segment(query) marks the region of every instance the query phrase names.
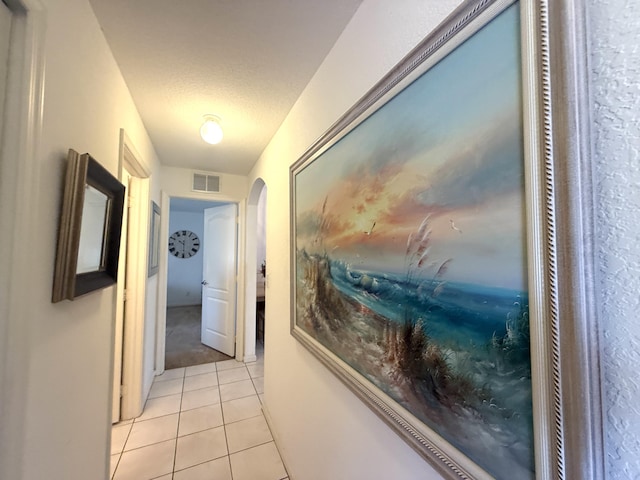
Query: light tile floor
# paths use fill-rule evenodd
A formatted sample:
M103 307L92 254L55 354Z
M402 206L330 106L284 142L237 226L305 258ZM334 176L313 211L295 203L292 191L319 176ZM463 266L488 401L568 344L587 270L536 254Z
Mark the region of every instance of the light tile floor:
M111 480L274 480L289 479L262 411L263 377L263 352L259 349L257 362L245 364L232 360L170 370L155 379L142 415L134 420L121 422L112 427L111 464Z

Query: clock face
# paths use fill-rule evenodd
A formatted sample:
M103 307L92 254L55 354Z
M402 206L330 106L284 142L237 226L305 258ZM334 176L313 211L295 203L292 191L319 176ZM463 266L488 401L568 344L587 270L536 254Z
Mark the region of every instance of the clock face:
M169 253L170 253L179 258L189 258L198 252L200 245L200 241L197 235L191 231L181 230L172 234L169 238Z

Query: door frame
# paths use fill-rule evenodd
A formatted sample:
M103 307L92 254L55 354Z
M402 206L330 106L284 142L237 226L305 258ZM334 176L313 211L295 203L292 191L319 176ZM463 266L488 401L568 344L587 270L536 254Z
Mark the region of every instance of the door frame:
M166 212L161 216L160 229L160 242L161 248L158 275L158 292L156 336L156 356L155 363L157 376L165 371L165 357L167 290L168 273L167 250L169 235L169 215L171 198L181 198L193 200L233 203L237 205L238 219L237 252L237 273L236 310L236 326L235 359L244 359L245 301L245 260L246 252L245 247L246 201L223 194L210 194L194 192L179 192L164 188L161 192L161 212Z
M122 383L120 419L124 420L134 418L140 415L148 392L144 392L144 337L148 247L148 234L150 195L150 180L151 170L143 162L125 131L121 128L120 133L119 164L118 169L120 181L123 180L125 168L131 176L131 185L137 196L129 205L129 228L127 232L126 276L127 290L127 301L125 305L122 344ZM120 311L119 305L124 301L124 282L117 282L114 312ZM114 370L114 383L117 374Z
M29 370L30 321L33 307L21 296L13 293L30 288L33 269L32 240L38 231L38 217L39 191L33 187L40 184L39 145L41 137L44 91L46 10L39 0L8 0L7 4L12 13L12 31L10 41L6 92L3 116L13 121L3 122L4 139L0 148L0 192L2 196L2 208L0 212L0 230L13 233L4 239L8 251L0 262L0 386L13 385L13 388L0 388L0 423L3 427L0 431L0 478L20 478L22 471L26 417L27 384L24 380Z

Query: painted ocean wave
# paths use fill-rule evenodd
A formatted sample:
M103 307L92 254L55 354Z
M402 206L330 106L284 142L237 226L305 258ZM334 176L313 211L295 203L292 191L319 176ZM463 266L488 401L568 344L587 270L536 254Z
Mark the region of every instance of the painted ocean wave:
M432 281L424 276L418 278L360 269L324 255L309 255L302 250L298 255L297 300L297 324L362 375L488 471L508 473L495 478L534 478L532 394L527 296L524 292L445 281L442 276Z
M528 292L457 282L441 282L427 278L420 281L408 282L405 276L389 273L355 269L349 263L333 259L330 264L332 281L341 292L359 302L379 314L393 321L402 322L407 314L415 318L423 318L425 331L429 336L441 342L454 342L484 344L496 336L501 337L507 334L508 320L515 317L524 305L528 304Z

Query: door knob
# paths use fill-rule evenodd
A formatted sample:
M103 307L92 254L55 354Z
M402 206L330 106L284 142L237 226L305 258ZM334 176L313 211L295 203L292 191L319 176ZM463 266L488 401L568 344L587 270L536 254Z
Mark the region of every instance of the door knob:
M204 280L200 283L204 286L208 285L208 282L205 280Z

